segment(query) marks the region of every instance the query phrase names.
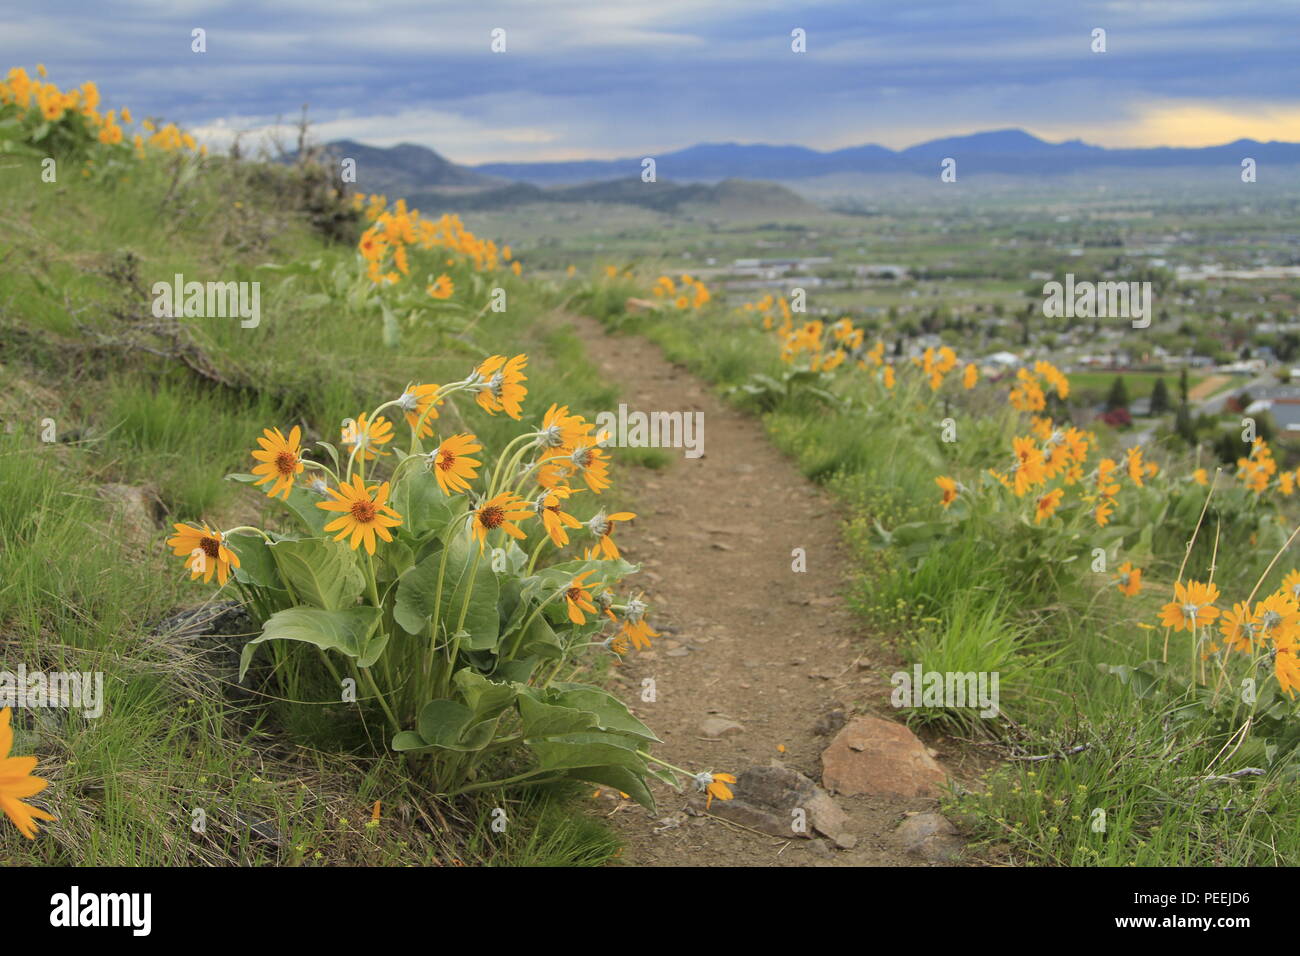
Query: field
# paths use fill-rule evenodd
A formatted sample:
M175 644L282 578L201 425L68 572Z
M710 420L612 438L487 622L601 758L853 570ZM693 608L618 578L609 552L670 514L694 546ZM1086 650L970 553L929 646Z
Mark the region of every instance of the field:
M1188 277L1207 252L1237 267L1282 263L1294 228L1295 195L1252 207L1214 196L1187 208L1169 194L977 196L964 204L834 201L769 220L761 201L663 212L618 203L457 212L343 187L308 151L281 163L208 155L175 127L123 132L82 93L27 93L9 74L0 122L0 648L4 669L102 676L102 714L72 707L5 709L0 758L20 758L0 780L0 863L7 865L759 865L1276 866L1300 863L1300 624L1296 447L1230 412L1189 410L1209 372L1178 373L1183 352L1226 361L1263 349L1283 364L1300 344L1287 281ZM1153 282L1163 303L1147 335L1112 322L1045 318L1040 287L1066 270ZM912 793L834 787L830 756L844 733L888 723L939 775ZM787 840L789 806L758 808L755 783L773 762L824 797L835 791L845 820ZM1118 373L1072 368L1100 347L1124 354L1129 400L1165 381L1170 404L1142 429L1097 414ZM612 434L604 417L619 408L701 416L700 456ZM918 672L997 678L994 700L898 699L898 683ZM953 833L941 859L910 849L899 826L914 813L944 814ZM214 312L211 287L189 309L188 281L256 290L255 308Z

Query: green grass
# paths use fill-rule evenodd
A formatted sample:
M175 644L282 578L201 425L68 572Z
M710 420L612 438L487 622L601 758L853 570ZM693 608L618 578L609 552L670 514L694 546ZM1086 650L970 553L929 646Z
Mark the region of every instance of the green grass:
M381 727L361 728L302 686L304 704L234 694L213 678L209 648L151 632L173 609L209 602L214 589L188 582L163 542L171 522L207 519L220 526L282 520L264 495L223 479L228 472L249 470L255 440L264 427L302 425L308 439L336 440L339 422L398 393L410 381L450 381L491 352L529 353L528 414L557 401L589 416L617 404L617 392L587 361L580 338L550 317L559 299L542 284L512 286L510 311L485 319L467 340L452 340L432 329L408 326L400 351L384 346L378 317L351 314L332 276L353 268L354 248L320 236L298 204L293 172L213 161L163 203L171 177L163 162L141 162L126 183L70 181L32 190L40 169L12 156L0 184L0 256L11 265L0 273L0 558L0 658L6 666L104 672L107 710L97 721L64 711L16 715L16 753L37 755L50 787L35 800L61 818L33 843L0 819L0 865L452 865L600 865L618 849L611 836L563 794L513 807L508 837L481 832L485 812L514 796L489 793L448 806L408 774L403 760L383 747ZM262 283L262 324L245 330L234 320L198 319L184 329L189 362L177 361L171 338L147 333L150 285L177 272L198 280L256 279ZM126 517L96 492L106 483L144 488L163 513L158 523ZM487 444L517 430L512 421L476 416L475 429ZM45 418L54 419L57 442L36 440ZM632 457L652 467L664 461L652 450ZM205 833L192 828L196 809L206 814ZM380 823L368 826L374 801L382 801Z
M935 475L977 472L1005 454L1014 427L1003 403L968 409L960 441L946 446L922 423L892 407L876 407L850 382L838 386L846 405L836 409L796 393L757 404L736 388L755 374L780 377L775 343L749 315L719 310L697 317L662 314L605 317L610 326L648 336L679 361L764 418L771 439L792 456L809 478L827 484L843 504L846 536L855 556L850 600L879 639L928 671L999 672L1001 706L1009 721L994 723L951 708L922 708L907 717L985 745L992 734L1004 759L978 787L950 801L969 835L993 857L1024 865L1294 865L1300 862L1300 807L1286 795L1295 791L1294 771L1278 763L1266 774L1213 782L1231 771L1268 765L1258 736L1236 749L1229 743L1234 727L1175 698L1136 698L1131 688L1103 668L1161 657L1159 632L1136 630L1132 620L1153 620L1161 598L1151 588L1136 600L1121 597L1108 577L1080 584L1043 563L1025 565L999 542L969 530L949 534L913 563L893 548L880 548L876 529L935 519L938 509ZM1248 592L1274 551L1252 546L1250 521L1214 506L1188 563L1202 575L1217 547L1217 580L1227 592ZM1181 516L1155 529L1149 575L1173 580L1183 556L1189 528ZM1106 832L1093 832L1094 810L1106 812ZM1071 376L1076 394L1089 380ZM1165 375L1167 385L1176 393L1177 375Z

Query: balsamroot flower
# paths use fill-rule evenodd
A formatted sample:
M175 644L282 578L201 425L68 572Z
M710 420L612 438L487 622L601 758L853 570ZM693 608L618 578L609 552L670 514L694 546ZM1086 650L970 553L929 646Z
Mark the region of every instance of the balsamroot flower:
M527 378L522 372L528 362L525 354L519 354L508 360L502 355L491 356L475 369L474 376L482 383L477 386L477 403L490 414L502 411L516 420L521 419L521 404L528 390L522 384Z
M48 786L47 780L31 775L37 764L37 758L33 756L22 757L10 756L13 743L13 734L11 724L11 707L5 707L0 713L0 808L26 838L34 840L38 831L37 820L56 821L56 817L45 811L27 804L22 800L35 796Z
M263 436L257 440L261 450L252 451L252 456L260 463L252 469L252 474L262 476L253 484L262 485L268 482L274 482L267 493L270 498L281 494L286 500L297 476L303 471L304 465L301 455L301 428L294 426L287 439L279 429L264 429Z
M519 540L525 539L526 535L515 523L529 517L534 513L530 505L511 492L503 492L472 510L470 514L472 534L479 543L481 552L485 545L488 533L499 528Z
M373 421L368 420L365 413L361 413L355 420L350 420L342 429L342 443L348 450L355 446L357 454L365 460L370 461L388 453L382 450L381 446L391 441L393 437L393 424L382 415L375 417Z
M1037 499L1035 511L1035 524L1040 523L1053 514L1059 505L1064 495L1063 489L1056 488Z
M544 529L556 548L568 546L569 538L566 529L579 529L584 525L574 516L563 510L562 502L572 494L572 490L566 485L558 485L540 494L534 501L534 510L542 520Z
M573 578L568 588L565 589L564 594L569 620L576 624L581 625L586 623L585 613L596 614L597 610L592 601L591 594L584 583L586 578L594 572L589 570Z
M447 438L431 453L427 456L428 464L444 493L449 495L470 490L469 482L477 478L477 469L482 462L469 456L483 450L473 434L457 434Z
M603 508L587 522L587 529L598 538L598 548L605 558L612 560L618 559L620 555L617 547L611 537L615 521L631 521L637 516L630 512L620 512L608 516Z
M1238 602L1231 610L1223 613L1219 623L1219 629L1225 640L1225 647L1230 651L1249 653L1258 641L1259 622L1257 617L1251 612L1246 602Z
M1133 597L1140 593L1142 586L1142 569L1134 567L1131 562L1126 562L1118 568L1116 577L1118 590L1126 596Z
M1209 625L1219 616L1220 610L1212 604L1219 598L1218 587L1212 583L1204 583L1190 581L1185 585L1181 582L1175 583L1175 600L1164 605L1160 613L1161 621L1164 626L1172 628L1176 631L1188 630Z
M736 778L731 774L706 771L695 775L694 780L698 790L707 794L706 805L706 811L711 805L712 799L716 798L723 801L733 799L733 793L726 784L736 784Z
M367 487L359 475L354 475L351 484L344 482L338 490L326 489L333 500L317 503L317 507L328 511L343 512L341 516L332 520L323 527L326 533L338 531L335 541L351 536L350 547L355 551L363 542L368 554L374 555L376 535L387 543L393 540L389 529L401 525L402 517L386 504L390 491L389 482Z
M946 509L958 498L958 485L956 481L950 477L946 476L940 476L935 478L935 482L940 488L942 492L941 502L942 506Z
M598 444L579 443L566 458L560 461L570 473L580 475L592 492L598 494L610 486L608 474L608 456ZM604 434L597 441L604 440Z
M206 584L216 574L220 585L224 586L227 582L231 569L240 567L239 557L226 546L222 532L212 529L205 522L201 528L186 524L174 524L177 533L166 541L172 548L175 555L188 557L184 565L191 573L192 580L202 576Z
M412 429L420 427L419 437L425 438L433 436L432 420L438 418L437 406L444 404L444 399L434 400L440 386L433 384L416 384L408 387L396 403L403 409L405 420Z
M427 286L426 291L429 296L438 300L444 300L450 298L454 292L454 284L450 277L445 274L441 274L434 283Z

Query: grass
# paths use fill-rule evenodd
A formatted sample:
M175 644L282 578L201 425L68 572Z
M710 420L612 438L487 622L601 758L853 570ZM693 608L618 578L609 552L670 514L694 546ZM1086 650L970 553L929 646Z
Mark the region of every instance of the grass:
M1003 405L975 409L961 441L946 446L909 417L860 399L851 383L840 388L849 403L837 408L795 392L757 400L738 387L755 375L781 376L774 343L751 316L717 310L700 318L661 313L608 317L609 325L654 339L668 354L762 417L773 441L793 456L809 478L827 484L843 504L846 536L855 556L849 598L881 640L928 671L998 672L1004 721L996 727L966 711L926 706L907 715L1001 754L1004 759L969 790L957 789L948 807L990 857L1025 865L1294 865L1300 861L1300 808L1286 796L1294 790L1294 774L1280 763L1261 776L1224 777L1233 771L1268 765L1259 737L1236 741L1233 727L1177 697L1139 699L1109 668L1161 657L1158 633L1134 631L1132 620L1152 620L1162 597L1149 591L1127 605L1105 576L1104 587L1072 584L1045 562L1023 564L999 542L967 530L912 549L901 541L883 548L876 530L934 518L938 508L934 476L994 462L1013 434ZM1217 548L1220 586L1248 592L1274 550L1254 547L1240 517L1215 505L1189 559L1189 568L1204 569ZM1150 574L1174 580L1187 538L1185 515L1154 529Z
M278 513L262 494L224 480L225 473L247 470L255 438L265 426L303 424L308 440L332 436L342 419L415 381L447 381L493 350L529 352L529 413L560 401L589 416L616 405L617 391L587 361L580 338L550 317L559 297L541 285L512 288L511 309L482 322L469 340L449 341L434 330L410 327L398 352L384 346L378 323L350 314L334 275L352 268L354 249L314 230L293 171L213 161L167 197L171 174L164 161L141 162L125 182L66 181L31 190L40 169L12 156L0 187L0 301L0 574L0 657L5 669L101 671L105 676L106 715L92 720L70 711L15 712L16 753L37 755L51 786L35 801L60 817L35 843L0 823L0 865L453 865L599 865L617 852L612 836L579 809L568 792L512 804L507 835L483 829L485 814L515 797L489 793L448 806L410 778L400 757L372 744L381 728L361 729L326 705L296 706L230 691L214 668L212 647L153 629L170 611L210 601L212 589L188 582L162 542L171 522L205 518L220 526L258 522ZM227 319L196 320L184 329L188 348L148 332L150 285L177 272L199 280L254 279L262 283L262 324L253 330ZM98 493L105 484L141 489L160 520L117 507ZM477 431L493 444L514 425L488 418ZM657 450L624 457L655 467ZM55 442L39 441L44 421L53 420ZM381 801L379 824L369 824L375 800Z

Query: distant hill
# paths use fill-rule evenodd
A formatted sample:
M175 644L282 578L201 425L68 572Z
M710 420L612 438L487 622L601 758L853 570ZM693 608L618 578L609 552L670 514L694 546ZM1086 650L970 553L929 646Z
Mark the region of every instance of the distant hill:
M364 191L399 196L432 187L463 189L484 189L504 185L507 180L451 162L435 151L421 145L405 143L386 148L369 146L350 140L338 140L326 144L322 149L336 159L349 158L357 161L358 184Z
M1109 174L1123 170L1200 170L1217 175L1221 169L1230 179L1244 157L1252 157L1262 166L1300 166L1300 144L1246 140L1206 148L1106 149L1074 139L1053 144L1016 128L938 139L897 151L873 144L824 152L800 146L726 143L702 144L655 156L658 184L640 182L642 157L610 160L459 165L424 146L408 143L382 149L343 139L323 147L333 157L357 160L359 190L412 198L423 196L466 209L497 209L529 202L565 203L599 201L627 203L669 212L688 204L725 204L737 209L747 203L771 203L782 212L809 211L805 200L776 184L785 183L812 195L820 182L835 182L837 177L855 177L859 185L881 176L935 178L943 158L957 159L959 176L1048 176L1084 173Z
M1236 166L1248 155L1262 164L1300 165L1300 144L1243 140L1214 147L1194 148L1106 149L1075 139L1053 144L1016 128L938 139L897 151L873 144L823 152L804 147L729 143L703 144L654 156L659 177L679 182L710 182L730 178L788 181L846 173L908 173L933 177L942 158L956 158L960 175L988 173L1016 174L1031 171L1045 176L1101 169ZM588 160L529 163L489 163L472 167L477 173L541 185L568 184L597 179L613 179L639 174L643 156L612 160Z
M594 203L622 203L665 213L675 213L694 209L721 216L755 215L764 217L806 214L817 211L817 207L783 186L773 183L731 179L714 184L695 183L685 184L662 181L647 183L636 177L545 188L526 183L515 183L498 188L474 192L424 191L409 197L414 204L424 207L452 205L458 210L471 211L497 210L530 203L567 204Z

